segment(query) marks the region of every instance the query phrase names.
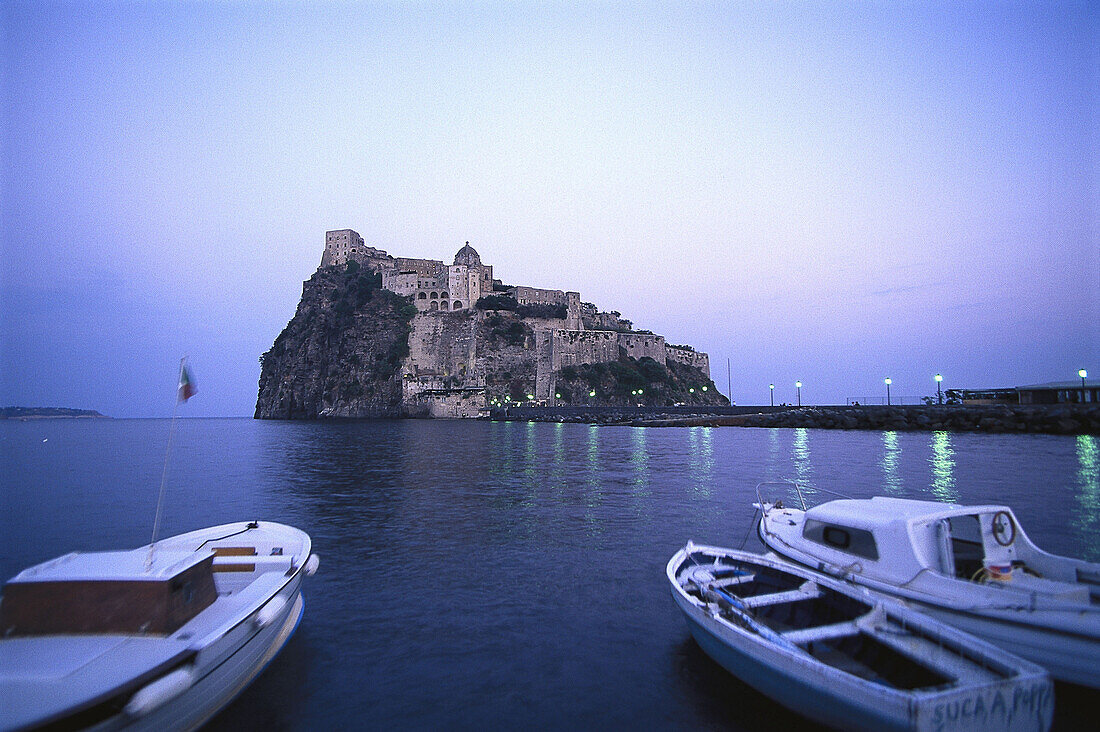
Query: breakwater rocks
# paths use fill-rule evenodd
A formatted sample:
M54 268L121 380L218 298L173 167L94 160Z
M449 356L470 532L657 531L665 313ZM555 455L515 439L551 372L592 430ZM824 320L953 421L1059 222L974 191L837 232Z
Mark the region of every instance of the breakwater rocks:
M1100 406L1058 405L953 405L949 406L907 406L809 407L768 414L751 415L744 418L743 426L770 427L798 427L836 429L979 431L990 432L1021 432L1059 434L1100 434Z
M951 405L947 406L833 406L792 408L746 407L727 408L720 413L694 414L669 409L628 412L596 409L585 410L576 408L566 410L551 408L514 410L507 416L493 414L494 418L545 421L663 427L724 426L884 430L896 431L933 430L1067 434L1100 434L1100 405Z

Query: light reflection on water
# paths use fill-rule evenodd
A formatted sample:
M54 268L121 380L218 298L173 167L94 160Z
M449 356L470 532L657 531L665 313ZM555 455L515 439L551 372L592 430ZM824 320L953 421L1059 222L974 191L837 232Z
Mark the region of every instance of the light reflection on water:
M779 428L767 428L767 440L768 448L767 452L768 456L766 478L767 481L774 481L781 478L780 472L781 470L779 436L781 431L786 431Z
M688 436L689 451L688 464L691 478L689 482L695 492L705 499L710 498L715 482L713 474L714 466L714 456L712 440L712 429L704 427L688 427Z
M1078 502L1078 509L1075 513L1074 525L1081 538L1097 536L1100 517L1100 438L1094 435L1079 435L1076 439L1076 450L1078 465L1076 477ZM1094 541L1086 544L1084 558L1094 561L1100 560L1100 546Z
M957 502L957 493L955 489L954 467L954 453L951 442L951 432L937 431L931 434L932 454L930 459L932 476L931 490L936 499L945 502Z
M584 438L587 446L585 480L585 518L591 533L596 534L600 533L600 525L597 511L602 501L599 447L599 438L600 428L594 424L585 426L586 434Z
M1096 437L726 428L650 429L588 425L426 421L313 424L225 420L182 420L169 479L164 535L243 518L277 519L309 531L322 558L321 571L306 585L306 616L293 642L211 729L423 728L526 727L532 718L551 728L646 727L661 719L680 729L804 727L803 723L735 681L697 649L669 598L662 566L686 540L761 548L751 534L756 483L787 478L803 483L810 504L832 498L827 489L862 498L876 494L1012 505L1035 543L1054 553L1097 558L1100 541L1100 445ZM0 572L9 577L25 567L75 549L126 548L148 541L167 432L165 420L56 421L0 424Z
M793 433L792 458L794 462L795 480L802 489L803 494L809 503L811 497L816 496L818 492L813 485L812 478L813 473L809 445L809 430L805 428L794 428Z
M902 480L899 473L899 462L901 450L898 440L898 434L895 430L882 432L883 452L881 463L883 474L883 486L886 493L893 496L899 496L902 491Z
M645 497L649 495L649 456L646 445L646 436L651 431L643 427L633 427L632 432L632 452L630 460L633 474L632 481L635 495L639 497Z

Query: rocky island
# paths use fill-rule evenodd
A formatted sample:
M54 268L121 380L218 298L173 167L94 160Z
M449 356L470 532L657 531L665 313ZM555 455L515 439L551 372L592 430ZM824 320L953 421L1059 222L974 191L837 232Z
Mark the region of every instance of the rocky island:
M728 405L709 377L709 356L689 346L668 344L663 336L635 328L616 311L602 312L593 303L581 302L580 293L503 284L468 242L457 253L451 266L437 260L396 257L369 245L352 229L328 231L320 267L306 283L295 315L262 357L255 418L269 419L416 417L476 417L509 405Z
M84 418L96 418L107 419L104 415L95 410L80 409L59 407L27 407L11 406L0 408L0 419L16 419L20 420L37 419Z

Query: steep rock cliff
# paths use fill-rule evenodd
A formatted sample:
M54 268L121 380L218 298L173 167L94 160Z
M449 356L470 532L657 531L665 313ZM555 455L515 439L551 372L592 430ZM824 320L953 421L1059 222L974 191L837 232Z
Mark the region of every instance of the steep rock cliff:
M304 284L302 297L295 315L262 358L255 418L272 419L363 418L402 416L401 360L408 354L408 336L415 309L406 298L382 289L380 277L353 264L346 267L323 267Z

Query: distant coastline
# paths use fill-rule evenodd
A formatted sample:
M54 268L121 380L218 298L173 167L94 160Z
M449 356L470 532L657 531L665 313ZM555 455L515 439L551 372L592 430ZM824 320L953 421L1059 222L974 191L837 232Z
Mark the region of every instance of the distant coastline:
M0 420L7 419L46 419L69 418L97 418L108 419L110 418L94 410L77 409L58 407L0 407Z

